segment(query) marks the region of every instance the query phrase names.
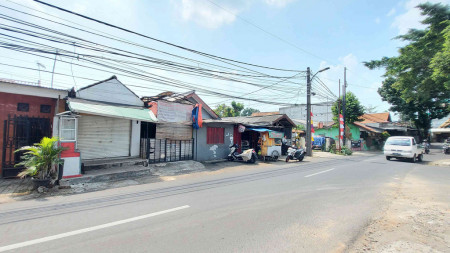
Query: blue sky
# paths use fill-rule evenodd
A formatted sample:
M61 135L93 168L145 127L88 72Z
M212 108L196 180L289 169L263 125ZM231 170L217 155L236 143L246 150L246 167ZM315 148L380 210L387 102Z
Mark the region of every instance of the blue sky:
M420 28L420 15L415 6L424 1L414 0L398 1L380 0L376 1L350 0L333 1L279 0L168 0L137 1L133 0L81 0L77 1L57 0L53 4L164 40L187 47L212 54L247 62L281 68L304 70L309 66L314 72L324 67L331 67L331 69L318 75L334 93L338 94L338 79L343 79L343 67L347 66L348 89L358 96L363 105L375 105L378 111L384 111L390 107L387 103L382 102L375 90L381 85L383 71L371 71L363 66L361 62L388 56L395 56L401 43L391 38L406 32L410 28ZM130 35L76 18L27 0L0 0L0 4L24 10L21 6L14 5L12 1L64 18L150 46L185 56L193 56L186 53L145 39ZM0 62L35 68L37 60L50 71L53 65L52 61L0 49ZM237 95L258 89L254 87L244 87L240 84L193 78L189 76L175 76L179 79L201 84L213 88L234 90ZM79 68L57 62L56 71L95 78L99 80L108 78L115 73L98 72ZM35 81L39 77L37 71L27 71L1 66L0 77L20 80ZM59 87L70 87L76 84L77 88L90 84L91 82L70 77L55 76L55 85ZM139 95L154 95L164 90L183 90L146 83L151 89L133 88ZM277 110L278 106L242 101L247 105L264 111ZM226 99L204 95L204 100L213 105ZM41 78L44 85L48 85L51 76L47 73L41 73ZM259 96L278 98L270 91L258 92ZM0 8L1 13L32 20L9 11ZM117 75L120 80L127 85L137 81ZM305 102L305 95L298 91L299 97L294 99L298 103ZM433 1L450 4L450 0ZM250 22L268 32L263 31L248 23ZM303 85L305 81L299 80L299 86ZM275 35L281 39L275 38L268 33Z

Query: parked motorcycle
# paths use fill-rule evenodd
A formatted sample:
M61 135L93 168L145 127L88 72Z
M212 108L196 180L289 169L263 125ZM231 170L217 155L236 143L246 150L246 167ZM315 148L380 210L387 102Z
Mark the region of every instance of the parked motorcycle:
M289 147L287 151L286 163L287 162L289 162L289 160L296 160L301 161L303 160L306 153L303 149L294 147Z
M422 144L424 148L425 153L428 154L430 153L430 144L427 142L423 142Z
M229 162L230 161L241 161L249 163L255 163L257 159L257 155L254 149L248 149L244 151L241 153L238 152L239 147L238 144L233 144L228 148L230 148L230 152L227 158Z
M443 153L446 154L450 154L450 145L447 143L446 142L443 146Z

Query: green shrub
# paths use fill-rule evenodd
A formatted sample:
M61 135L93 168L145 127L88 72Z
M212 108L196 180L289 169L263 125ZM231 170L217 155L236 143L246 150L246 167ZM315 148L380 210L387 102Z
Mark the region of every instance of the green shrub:
M352 150L345 146L343 146L341 150L341 153L344 155L352 155Z
M33 146L26 146L19 149L14 152L25 152L21 157L22 161L15 166L24 166L26 170L24 170L17 175L22 178L29 176L41 179L46 179L51 178L52 173L56 172L58 165L63 163L59 157L60 153L66 148L56 146L56 142L58 141L56 137L51 138L45 137L41 139L41 141Z
M330 144L330 147L328 151L329 152L335 154L336 152L336 144L332 144L331 146Z

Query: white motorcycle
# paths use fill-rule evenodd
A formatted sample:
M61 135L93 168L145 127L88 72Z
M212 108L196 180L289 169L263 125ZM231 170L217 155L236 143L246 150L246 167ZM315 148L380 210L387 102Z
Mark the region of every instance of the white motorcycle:
M230 152L228 156L227 157L228 161L241 161L249 163L255 163L257 159L257 155L254 149L248 149L239 154L238 150L239 146L236 144L232 144L230 147Z
M289 160L296 160L301 161L303 160L306 153L303 149L299 148L294 147L296 146L290 146L287 151L286 162L289 162Z

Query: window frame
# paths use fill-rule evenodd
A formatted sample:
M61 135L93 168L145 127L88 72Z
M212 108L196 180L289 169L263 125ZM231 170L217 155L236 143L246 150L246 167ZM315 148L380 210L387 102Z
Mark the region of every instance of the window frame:
M29 103L25 103L19 102L17 104L17 111L20 112L29 112L30 108L30 104ZM27 105L27 110L19 110L19 109L21 105Z
M40 107L40 113L46 113L50 114L52 111L52 106L50 105L45 104L41 104ZM49 109L49 111L47 112L43 111L43 108L45 108L48 107Z
M59 138L60 142L77 142L77 126L78 121L77 117L69 117L65 116L67 117L60 117L59 122ZM74 120L75 124L74 123L74 128L67 129L63 129L63 121L65 120ZM74 131L74 139L63 139L62 136L63 131Z
M206 140L206 144L210 145L219 144L225 144L225 128L223 127L207 127ZM221 131L220 136L218 132L218 131ZM212 137L212 138L210 137L211 135Z

